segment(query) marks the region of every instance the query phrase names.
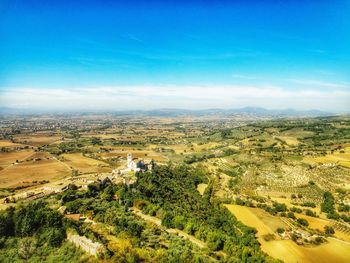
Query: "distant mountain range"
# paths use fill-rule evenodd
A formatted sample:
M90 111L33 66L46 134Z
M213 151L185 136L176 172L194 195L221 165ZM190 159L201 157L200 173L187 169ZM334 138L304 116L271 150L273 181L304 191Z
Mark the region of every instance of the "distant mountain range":
M334 114L327 112L316 110L300 111L292 109L277 110L273 110L257 107L244 107L246 108L230 109L213 109L197 110L175 109L160 109L148 111L144 111L143 113L148 115L155 116L184 116L188 115L189 116L195 116L220 115L224 116L233 115L247 115L263 117L264 116L279 117L277 116L283 117L283 116L287 117L292 116L325 116L334 115Z
M317 110L300 110L290 109L274 110L257 107L247 107L235 109L208 109L200 110L178 109L174 109L170 108L168 109L142 110L109 111L105 110L98 110L94 111L88 110L75 111L51 110L25 109L19 109L4 107L0 107L0 115L16 115L49 114L84 114L101 114L105 113L119 115L130 115L137 116L135 115L152 116L167 117L190 116L220 116L241 115L245 115L261 117L306 117L327 116L336 115L338 114Z

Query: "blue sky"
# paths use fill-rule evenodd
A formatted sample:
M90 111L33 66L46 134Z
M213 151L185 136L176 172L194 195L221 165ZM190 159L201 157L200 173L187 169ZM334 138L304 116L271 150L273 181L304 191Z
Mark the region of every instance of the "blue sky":
M260 106L270 108L282 108L319 109L335 111L350 111L350 1L219 1L148 1L62 1L0 0L0 105L21 108L124 109L144 109L170 107L179 108L234 108L248 106Z

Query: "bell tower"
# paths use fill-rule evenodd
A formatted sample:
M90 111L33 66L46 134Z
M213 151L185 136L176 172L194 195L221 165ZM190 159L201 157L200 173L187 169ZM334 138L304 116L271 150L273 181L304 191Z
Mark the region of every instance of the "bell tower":
M133 157L131 153L128 153L127 158L127 164L128 168L131 168L133 159Z

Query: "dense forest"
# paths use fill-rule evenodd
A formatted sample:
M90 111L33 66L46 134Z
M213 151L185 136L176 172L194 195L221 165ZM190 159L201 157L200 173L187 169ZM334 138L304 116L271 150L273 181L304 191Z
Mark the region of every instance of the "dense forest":
M8 208L7 210L0 212L0 262L41 262L45 261L50 262L79 262L84 253L65 241L67 227L71 224L62 215L48 207L46 203L39 201L40 202L31 203L16 208Z

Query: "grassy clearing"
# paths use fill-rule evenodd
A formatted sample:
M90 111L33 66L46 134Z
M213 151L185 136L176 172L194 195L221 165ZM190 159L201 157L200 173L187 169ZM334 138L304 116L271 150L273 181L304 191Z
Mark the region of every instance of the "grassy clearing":
M198 183L197 189L201 195L203 195L205 190L206 189L208 185L203 183L199 184Z

